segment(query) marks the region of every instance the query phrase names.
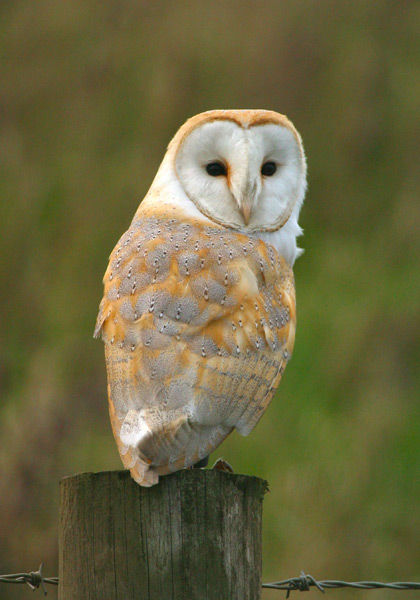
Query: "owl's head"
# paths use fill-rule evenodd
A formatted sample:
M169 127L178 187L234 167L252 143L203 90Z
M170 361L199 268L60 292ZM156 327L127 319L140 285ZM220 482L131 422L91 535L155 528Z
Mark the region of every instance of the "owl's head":
M168 173L177 180L187 198L203 214L213 221L226 227L262 237L265 232L277 232L289 222L289 229L294 229L294 238L300 231L296 221L306 191L306 164L301 138L291 122L284 116L276 112L264 110L214 110L197 115L186 122L179 130L169 145L167 154L155 182L168 183Z

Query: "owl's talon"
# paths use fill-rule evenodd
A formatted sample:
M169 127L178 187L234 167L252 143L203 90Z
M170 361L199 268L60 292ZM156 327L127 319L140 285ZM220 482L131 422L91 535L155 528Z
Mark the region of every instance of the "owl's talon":
M199 469L204 468L208 466L209 456L206 457L198 461L194 464L187 467L186 466L186 470Z
M222 458L219 458L214 464L212 468L214 470L219 470L224 472L233 473L234 473L234 471L231 465L226 461Z
M206 457L200 460L191 467L195 469L204 468L208 466L209 459L209 456L206 456Z

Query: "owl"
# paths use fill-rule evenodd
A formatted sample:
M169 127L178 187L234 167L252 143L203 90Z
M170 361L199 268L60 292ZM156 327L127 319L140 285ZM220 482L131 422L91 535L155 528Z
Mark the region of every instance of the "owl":
M102 335L105 345L110 416L114 435L122 461L136 482L143 486L155 485L161 475L200 463L235 429L244 437L251 432L268 406L291 356L294 343L296 322L293 265L298 252L296 238L301 232L297 220L306 190L306 163L300 135L284 115L268 110L213 110L192 117L178 131L170 144L150 189L141 203L128 230L114 247L104 279L104 293L96 323L95 336Z

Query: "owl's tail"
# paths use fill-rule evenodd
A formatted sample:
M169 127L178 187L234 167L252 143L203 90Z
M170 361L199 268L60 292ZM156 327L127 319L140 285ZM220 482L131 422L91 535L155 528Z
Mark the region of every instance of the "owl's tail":
M132 477L138 484L144 487L150 487L158 483L159 475L157 471L146 461L142 457L138 455L138 451L134 448L128 448L125 455L121 454L124 466L129 469Z

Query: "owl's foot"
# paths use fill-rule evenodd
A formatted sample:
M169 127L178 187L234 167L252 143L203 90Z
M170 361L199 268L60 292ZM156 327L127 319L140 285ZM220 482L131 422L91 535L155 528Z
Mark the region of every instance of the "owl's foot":
M220 458L214 463L212 469L219 470L224 471L222 472L234 473L232 466L226 461L224 459Z
M196 463L189 468L193 468L192 469L204 468L208 466L209 456L206 457L200 460Z

